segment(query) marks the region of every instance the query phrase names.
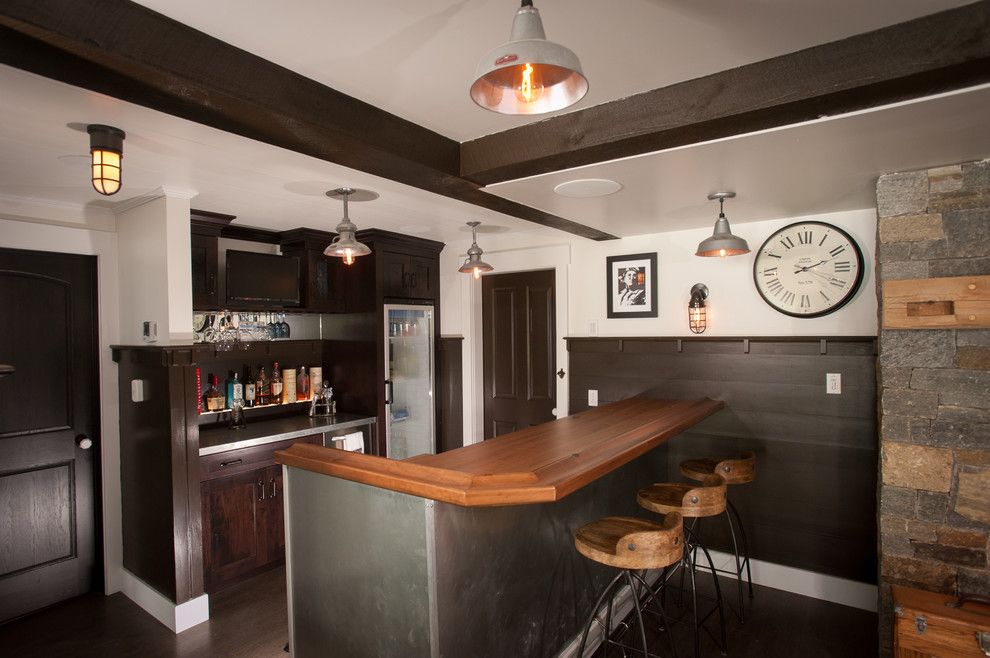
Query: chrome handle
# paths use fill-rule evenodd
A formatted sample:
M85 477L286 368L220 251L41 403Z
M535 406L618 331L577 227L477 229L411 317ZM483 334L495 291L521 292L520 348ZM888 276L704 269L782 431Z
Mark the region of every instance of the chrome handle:
M233 460L222 462L220 464L220 468L225 468L233 465L242 463L242 459L238 458Z
M265 500L265 488L263 480L259 478L257 485L260 490L260 495L258 499L260 501Z
M270 481L271 487L271 494L269 498L273 499L277 497L276 482L276 478L272 477Z
M387 392L385 402L386 405L389 405L393 403L393 397L394 393L393 384L391 380L385 380L385 384L387 388Z
M93 441L85 435L81 434L76 436L76 444L80 449L87 450L91 448L93 444Z

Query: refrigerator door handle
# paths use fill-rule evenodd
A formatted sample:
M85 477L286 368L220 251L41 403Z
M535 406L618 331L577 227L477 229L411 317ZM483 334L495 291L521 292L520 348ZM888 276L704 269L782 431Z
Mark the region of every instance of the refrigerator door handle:
M393 401L393 384L391 380L385 380L386 394L385 405L391 405Z

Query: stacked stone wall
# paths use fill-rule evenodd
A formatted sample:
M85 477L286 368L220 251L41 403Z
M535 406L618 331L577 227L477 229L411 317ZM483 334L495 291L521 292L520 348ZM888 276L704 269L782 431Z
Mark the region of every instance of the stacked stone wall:
M931 591L990 595L989 535L990 531L990 330L952 330L881 330L878 377L881 453L879 521L881 612L880 642L882 655L890 655L892 643L892 613L890 584L901 584ZM990 274L990 160L882 176L877 183L878 232L877 291L882 309L882 282L889 280Z

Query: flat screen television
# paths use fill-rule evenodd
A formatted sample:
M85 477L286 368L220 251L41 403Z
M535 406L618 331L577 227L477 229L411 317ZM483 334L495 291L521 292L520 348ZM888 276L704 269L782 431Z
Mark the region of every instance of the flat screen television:
M300 262L298 257L233 250L226 250L226 299L230 302L239 302L255 305L299 306L300 302Z

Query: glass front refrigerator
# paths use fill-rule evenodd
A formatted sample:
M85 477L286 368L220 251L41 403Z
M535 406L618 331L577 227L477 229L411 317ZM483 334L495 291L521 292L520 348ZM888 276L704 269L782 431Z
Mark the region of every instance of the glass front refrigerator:
M385 385L386 457L394 459L403 459L421 454L435 452L434 357L434 329L433 306L385 304L385 340L386 362Z

